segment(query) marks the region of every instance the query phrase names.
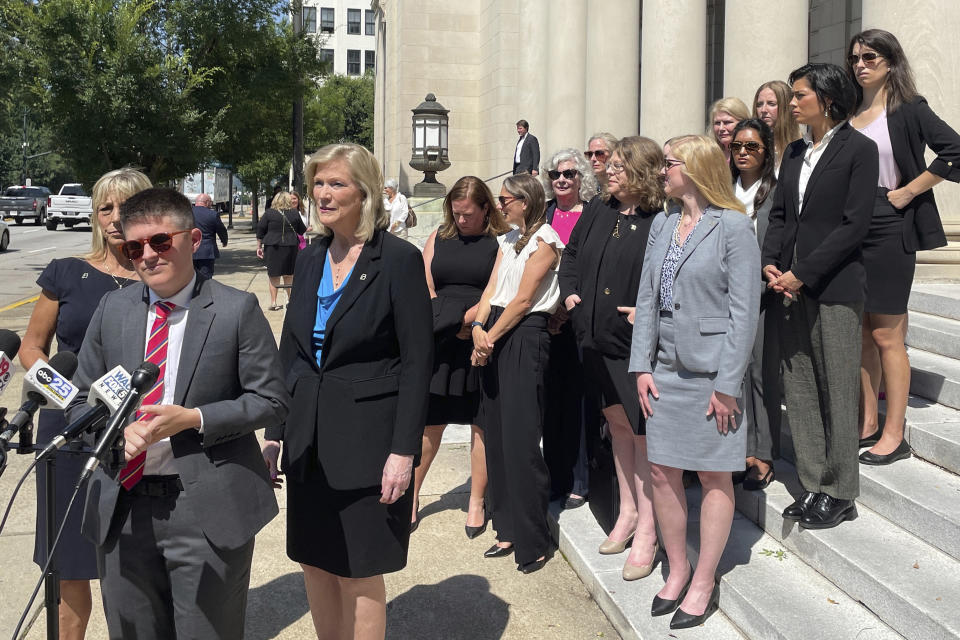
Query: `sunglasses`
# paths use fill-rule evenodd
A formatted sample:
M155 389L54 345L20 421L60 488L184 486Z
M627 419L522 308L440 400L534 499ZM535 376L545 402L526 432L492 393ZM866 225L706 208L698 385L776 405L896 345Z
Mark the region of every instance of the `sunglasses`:
M764 146L759 143L754 141L744 142L735 141L730 143L730 151L735 154L740 153L741 150L745 150L749 153L754 154L765 148Z
M523 199L520 197L512 197L498 196L497 200L502 208L507 206L510 202Z
M875 52L864 52L860 55L852 54L847 57L847 62L851 67L856 65L861 60L867 65L875 63L878 59L882 59L883 56Z
M597 160L602 161L609 155L609 152L605 150L598 150L594 151L585 151L584 155L588 160L592 160L593 157L596 156Z
M552 181L558 180L561 176L568 180L572 180L579 175L579 171L575 169L568 169L562 171L554 170L550 170L547 172L550 179Z
M131 260L137 260L143 257L145 243L149 244L152 250L158 254L162 254L170 250L173 244L173 237L177 235L190 232L192 229L187 229L170 233L158 233L148 238L144 238L140 240L129 240L124 242L121 248L123 255Z

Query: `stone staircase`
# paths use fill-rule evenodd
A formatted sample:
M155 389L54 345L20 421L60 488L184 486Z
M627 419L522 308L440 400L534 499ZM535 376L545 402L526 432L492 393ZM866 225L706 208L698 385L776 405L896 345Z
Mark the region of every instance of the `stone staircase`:
M908 343L913 372L906 433L916 457L885 467L861 466L861 494L858 500L859 517L832 530L800 530L795 523L781 519L781 511L801 492L792 463L795 459L786 419L782 444L784 460L776 462L777 480L765 492L736 491L738 512L721 566L721 611L700 628L671 634L681 638L876 639L944 640L960 637L960 345L960 285L917 284L911 297ZM633 583L622 582L619 573L626 556L600 557L595 550L605 536L586 509L558 513L560 548L624 638L671 638L667 618L650 618L649 604L663 582L658 575ZM697 530L699 487L688 491L691 517L688 546L695 563L699 534Z
M408 205L414 209L418 222L416 227L408 230L408 240L422 250L429 236L443 221L443 199L433 200L434 198L408 197Z

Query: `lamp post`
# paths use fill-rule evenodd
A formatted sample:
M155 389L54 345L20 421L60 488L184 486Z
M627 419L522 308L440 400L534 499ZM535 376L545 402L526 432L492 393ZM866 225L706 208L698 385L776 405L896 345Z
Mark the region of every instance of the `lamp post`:
M428 92L423 103L412 110L412 126L413 130L412 145L412 158L409 165L413 168L424 173L424 180L414 186L413 195L420 197L444 196L446 192L445 186L436 180L436 173L450 167L448 155L448 110L438 103L434 94Z

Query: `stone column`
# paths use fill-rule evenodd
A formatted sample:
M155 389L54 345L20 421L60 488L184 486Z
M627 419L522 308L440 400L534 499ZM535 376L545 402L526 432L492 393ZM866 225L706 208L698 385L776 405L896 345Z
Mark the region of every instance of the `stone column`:
M705 128L706 32L706 0L678 0L666 2L649 1L643 3L641 60L640 105L640 133L661 143L676 135L703 132Z
M918 92L926 97L932 110L956 130L960 130L960 77L950 53L955 47L956 34L960 31L960 5L953 0L915 0L909 3L886 0L862 0L862 29L878 28L889 31L897 37L904 49L915 76ZM918 256L917 278L938 277L957 277L960 273L960 216L960 185L945 181L935 188L936 199L943 223L952 247L929 252L921 252ZM928 161L934 156L928 151Z
M585 114L584 134L588 137L598 132L607 131L619 138L637 133L639 124L640 52L640 3L636 0L604 0L589 3L587 20ZM588 140L584 139L577 148L585 147Z
M536 71L547 76L547 122L546 135L541 139L541 164L545 163L554 152L564 147L582 148L584 144L585 102L591 99L585 92L586 83L587 27L587 0L553 0L549 3L548 36L545 49L546 53L543 66Z
M549 89L548 83L550 58L552 52L550 44L550 29L548 17L551 11L551 0L522 0L520 4L518 41L520 54L516 64L517 92L517 110L512 116L508 128L521 118L530 122L530 132L540 140L542 156L547 153L544 147L548 139L549 121L548 111ZM515 145L517 141L516 133L508 134L503 134Z
M729 0L725 5L724 36L724 96L739 97L752 111L754 94L760 85L771 80L787 80L790 72L806 63L808 59L808 0L782 0L774 5L764 0Z

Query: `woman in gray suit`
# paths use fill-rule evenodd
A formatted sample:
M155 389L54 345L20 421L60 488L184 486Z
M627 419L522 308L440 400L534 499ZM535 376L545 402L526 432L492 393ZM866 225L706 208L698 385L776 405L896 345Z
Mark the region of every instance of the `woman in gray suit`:
M670 569L668 579L652 603L651 614L657 617L677 610L669 626L674 630L699 625L718 608L719 591L714 574L730 533L734 510L732 472L743 469L747 436L739 427L740 399L743 377L750 357L759 315L759 251L750 220L734 193L723 151L706 136L686 136L670 140L664 148L665 161L662 173L666 196L679 206L657 216L650 231L637 300L629 371L637 373L637 388L647 427L647 442L655 508ZM697 471L703 490L700 523L701 540L698 567L694 573L686 557L687 510L682 475L684 469Z
M764 489L774 480L773 460L779 456L781 404L777 323L780 317L775 306L780 300L767 286L760 275L761 294L760 317L751 359L745 378L744 404L747 439L747 473L743 481L743 488L752 491ZM776 171L775 137L772 129L763 120L750 118L741 121L734 127L730 166L733 177L735 195L753 221L759 247L762 247L777 184Z

